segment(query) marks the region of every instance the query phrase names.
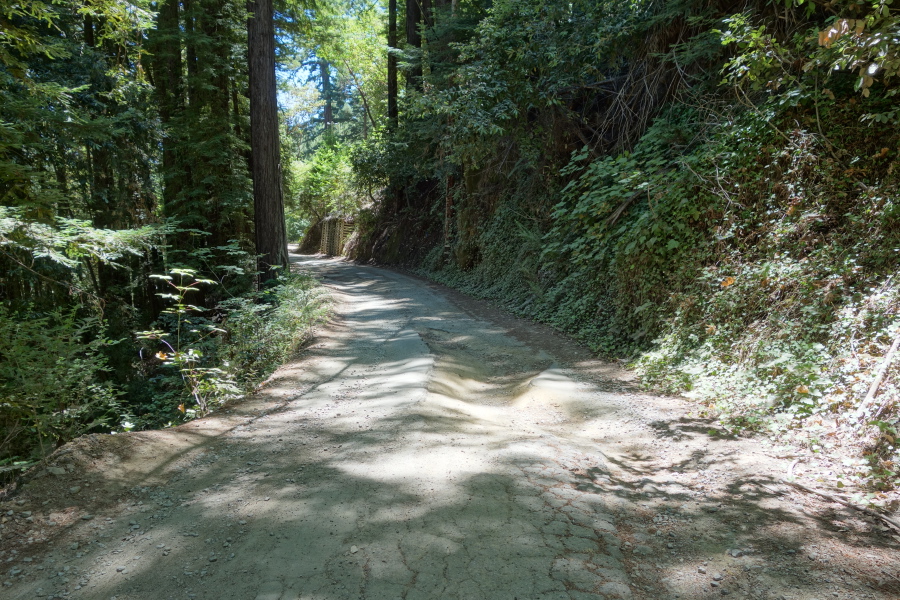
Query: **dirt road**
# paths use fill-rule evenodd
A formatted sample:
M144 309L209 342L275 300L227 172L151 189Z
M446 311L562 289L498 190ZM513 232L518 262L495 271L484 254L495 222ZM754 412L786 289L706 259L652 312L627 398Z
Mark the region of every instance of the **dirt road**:
M644 396L632 388L627 375L544 328L521 322L475 301L399 273L324 258L294 257L299 266L322 278L336 296L336 318L297 362L283 367L259 395L199 421L172 430L83 438L63 448L17 495L2 504L2 598L331 600L352 599L584 600L606 598L854 598L900 599L897 542L874 522L844 508L791 492L777 481L792 459L775 457L759 440L727 438L705 420L690 416L691 405L679 400Z

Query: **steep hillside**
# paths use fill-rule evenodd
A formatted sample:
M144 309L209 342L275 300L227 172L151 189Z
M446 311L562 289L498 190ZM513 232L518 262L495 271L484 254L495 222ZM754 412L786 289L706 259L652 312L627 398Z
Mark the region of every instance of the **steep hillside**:
M350 247L353 258L412 265L431 277L568 332L600 354L628 359L652 389L686 395L738 432L768 428L789 445L826 453L852 445L852 458L835 464L831 484L864 483L874 489L890 489L896 481L898 392L889 372L874 396L865 397L899 329L896 273L900 256L896 90L898 20L884 3L744 3L683 1L660 4L576 2L565 6L496 2L465 39L450 25L435 28L424 86L411 92L411 108L396 131L363 147L355 156L357 174L365 183L385 185L384 197L360 216L360 232Z

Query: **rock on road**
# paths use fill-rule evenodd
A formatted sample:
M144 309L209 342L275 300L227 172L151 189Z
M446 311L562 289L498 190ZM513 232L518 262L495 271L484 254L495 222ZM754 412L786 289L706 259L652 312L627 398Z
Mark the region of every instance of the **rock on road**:
M875 587L842 587L835 596L808 567L788 584L754 543L760 529L744 526L758 517L716 491L717 474L698 492L685 481L685 472L710 473L711 452L727 456L721 477L755 472L751 459L716 448L701 434L652 427L653 412L614 367L600 363L543 329L467 307L451 293L398 273L325 258L294 257L295 262L324 281L336 299L336 316L299 360L283 367L257 397L177 429L119 437L115 461L78 465L79 489L58 506L70 520L66 533L19 565L0 592L4 598L187 598L271 600L394 599L584 600L610 598L710 598L732 593L739 597L815 597L890 597ZM800 545L790 532L770 536L783 550ZM91 509L89 494L116 494L116 501ZM757 509L766 498L748 498Z

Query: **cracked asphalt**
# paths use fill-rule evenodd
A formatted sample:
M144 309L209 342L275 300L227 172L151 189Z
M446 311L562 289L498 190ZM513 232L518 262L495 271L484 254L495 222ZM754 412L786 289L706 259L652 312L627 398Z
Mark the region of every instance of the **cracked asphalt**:
M318 257L294 257L295 264L322 279L336 298L336 317L301 358L280 370L258 396L178 429L116 436L91 436L57 455L54 462L80 489L45 509L67 532L40 548L13 555L15 571L0 592L6 598L331 600L336 599L574 600L628 598L710 598L733 593L746 598L891 597L890 585L848 584L832 596L814 565L790 582L773 574L771 558L758 548L760 535L776 544L771 552L804 552L796 516L756 487L740 496L795 528L783 534L760 521L744 536L755 517L733 496L716 495L710 482L693 491L678 477L710 472L703 451L712 443L689 426L677 431L639 414L640 396L616 367L588 360L542 329L466 307L453 294L399 273ZM721 476L759 475L758 466L735 450L725 462ZM56 476L49 472L36 474L32 488L41 489ZM22 497L37 507L41 496L26 485Z

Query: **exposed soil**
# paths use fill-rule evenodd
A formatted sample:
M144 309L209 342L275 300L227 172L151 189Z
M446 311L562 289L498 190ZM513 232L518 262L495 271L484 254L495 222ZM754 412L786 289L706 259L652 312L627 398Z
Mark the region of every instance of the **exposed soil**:
M818 488L813 464L777 454L762 438L731 438L685 400L643 394L628 374L545 327L527 323L462 294L388 270L317 257L294 257L296 264L321 278L337 298L336 316L298 360L283 367L256 396L235 403L206 418L169 430L83 437L63 447L0 502L0 594L5 598L249 598L254 599L419 598L500 599L675 598L900 599L900 533L862 513L799 491L781 481L792 464L798 482Z

